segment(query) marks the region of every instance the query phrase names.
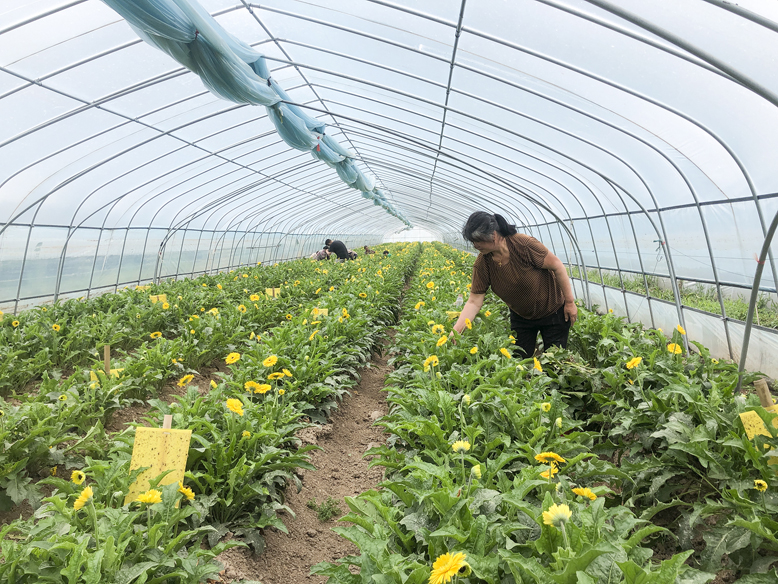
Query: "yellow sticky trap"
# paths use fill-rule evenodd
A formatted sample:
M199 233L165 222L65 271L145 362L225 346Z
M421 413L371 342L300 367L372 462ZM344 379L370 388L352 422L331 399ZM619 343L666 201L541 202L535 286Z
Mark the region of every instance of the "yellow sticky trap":
M139 495L149 489L149 481L166 471L173 470L162 479L161 485L183 482L192 430L169 429L138 427L136 431L130 470L147 467L130 487L129 492L124 501L125 505L136 500Z
M310 312L313 316L328 316L328 309L313 308Z
M162 302L163 303L167 302L167 298L166 294L161 294L159 295L150 295L149 297L152 303L155 304L158 302Z
M461 313L460 311L446 311L446 313L449 319L454 319L459 317Z
M759 435L768 437L772 437L772 436L765 426L761 417L754 411L750 411L739 414L739 415L749 440L753 440L755 436ZM778 419L778 417L772 424L777 427L775 423Z
M141 286L139 285L135 287L135 290L140 291L146 291L150 289L152 287L149 285Z
M110 371L110 375L114 377L119 378L120 376L119 374L125 369L123 368L119 368L115 369L111 369ZM90 381L97 381L99 380L97 376L95 371L90 371Z
M267 288L266 287L265 292L266 295L274 298L279 296L280 294L280 288Z

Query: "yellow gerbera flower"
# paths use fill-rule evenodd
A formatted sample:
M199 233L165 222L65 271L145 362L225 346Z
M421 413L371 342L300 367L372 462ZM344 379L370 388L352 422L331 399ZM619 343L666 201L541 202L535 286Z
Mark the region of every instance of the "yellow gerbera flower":
M470 567L465 561L466 555L461 552L453 554L447 553L440 556L435 560L429 580L429 584L446 584L461 572L470 573Z
M366 298L367 296L367 294L363 292L360 292L358 296L361 298Z
M243 403L237 399L231 398L226 401L226 405L228 409L237 414L243 417L244 413L243 408Z
M219 312L218 308L213 308L209 310L208 309L208 313L214 315L214 316L219 314Z
M162 335L162 333L158 331L150 334L150 338L155 339L160 338Z
M480 465L476 465L472 467L472 472L474 476L478 479L482 478L482 473Z
M15 328L19 326L19 324L20 324L18 320L16 320L12 322L12 326Z
M627 362L626 367L628 369L632 369L638 366L642 361L642 357L634 357L634 358Z
M284 374L281 372L275 372L268 375L268 379L271 380L276 380L280 379L284 377Z
M161 494L162 494L159 490L151 489L146 492L141 494L136 498L135 502L143 503L148 504L154 504L162 502Z
M250 294L250 300L251 302L255 302L259 301L260 297L256 294L252 294L251 296Z
M534 362L534 366L532 367L540 372L544 371L543 370L542 367L538 359L534 357L533 356Z
M571 517L572 513L567 505L559 505L553 504L548 510L543 512L542 515L544 524L559 528L565 524Z
M667 349L670 353L677 354L681 354L682 350L681 346L675 343L671 343L667 345Z
M423 306L425 306L425 304L422 300L415 305L415 310L417 310L417 311Z
M177 383L178 387L184 387L190 383L194 378L194 374L190 374L183 376Z
M436 344L437 347L441 347L443 345L447 342L447 337L445 336L441 336L438 340Z
M293 377L293 375L289 370L284 368L282 371L287 377Z
M436 286L435 285L433 281L429 281L426 285L426 286L428 289L432 289Z
M487 310L485 313L484 313L486 317L490 317L492 313L490 313L492 312Z
M309 341L312 341L316 335L319 331L319 329L317 329L313 331L309 337Z
M472 330L472 323L469 318L466 318L465 321L465 325L468 330Z
M551 403L547 402L543 402L540 407L543 412L548 412L550 411L552 406Z
M179 487L178 492L182 493L188 500L193 500L195 497L194 493L192 489L184 486L182 482L179 482Z
M547 452L542 452L534 457L536 461L543 463L557 462L558 463L565 463L566 461L564 458L553 452L549 451Z
M286 314L285 317L288 320L290 320L294 317L290 314Z
M479 347L475 346L470 349L470 354L474 354L473 355L477 354L478 350L478 348Z
M255 381L249 381L244 384L244 388L245 390L250 392L255 391L260 387L260 384Z
M579 496L588 498L593 501L598 497L591 489L587 488L575 488L571 490L575 494Z
M59 332L61 329L60 325L56 324L54 324L53 326L52 324L52 329L57 332Z
M425 359L424 364L425 367L430 366L430 365L434 367L439 365L439 359L436 355L432 355Z
M558 473L558 468L554 463L550 463L549 469L545 471L540 473L540 475L542 478L550 480L554 477L554 475Z
M270 367L276 364L279 358L275 355L270 355L270 356L266 358L263 362L263 366L266 367Z
M221 284L217 284L217 288L220 290L224 289L223 288Z
M93 490L89 485L83 489L81 493L74 503L73 508L77 511L84 507L87 502L93 497Z
M169 309L170 308L170 304L166 302L162 304L162 308L165 310Z
M71 474L71 481L77 485L81 485L84 481L86 477L85 473L79 470L74 470Z
M268 384L259 384L257 388L253 392L256 393L263 394L268 392L271 388L272 387Z
M500 351L500 353L504 356L509 359L513 358L512 357L511 353L505 348L501 348Z
M765 481L757 479L758 480L754 480L754 488L759 491L762 492L767 491L765 490L769 487Z
M250 438L251 434L251 432L244 430L242 433L242 437L245 438Z
M681 335L686 335L686 332L684 328L679 324L676 328Z
M210 383L210 387L214 389L218 388L217 387L217 383L213 380L211 380Z
M285 390L283 389L279 389L278 392L280 396L283 396L285 394Z
M445 327L441 324L436 324L432 326L431 332L434 334L443 334L445 331Z
M454 452L460 453L469 451L471 447L470 443L467 441L458 440L453 443L452 448Z
M233 352L229 354L228 355L225 359L226 364L232 364L238 361L241 357L240 353L234 352Z
M467 405L469 405L471 402L471 398L469 394L465 394L462 399L463 402Z
M237 308L239 312L244 313L248 312L247 311L246 305L240 304Z

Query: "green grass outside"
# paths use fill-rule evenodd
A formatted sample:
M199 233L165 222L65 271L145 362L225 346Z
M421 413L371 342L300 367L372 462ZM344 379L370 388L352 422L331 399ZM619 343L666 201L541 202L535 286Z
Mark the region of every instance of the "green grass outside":
M641 275L623 275L621 280L617 274L603 272L602 279L598 270L587 270L588 281L592 283L601 284L619 289L623 286L625 290L643 295L647 294L645 282L648 284L648 296L672 302L674 298L672 291L660 288L658 276L646 276L645 281ZM715 289L705 288L699 285L685 284L681 289L682 305L714 314L721 315L721 308ZM766 295L762 294L758 299L754 321L758 325L778 329L778 306ZM723 302L727 317L739 320L745 321L748 313L748 302L742 299L732 298L724 298ZM573 278L580 278L580 273L578 267L573 267L570 271Z

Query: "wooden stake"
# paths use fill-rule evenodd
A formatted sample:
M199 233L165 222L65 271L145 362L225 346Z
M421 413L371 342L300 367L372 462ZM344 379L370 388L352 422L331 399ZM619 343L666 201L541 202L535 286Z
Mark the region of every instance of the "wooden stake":
M106 375L110 377L110 345L106 344L104 347L104 367Z
M172 427L172 415L164 415L163 420L163 424L162 428L165 429L171 429Z
M755 389L760 401L761 406L766 409L772 408L774 405L772 397L767 384L764 379L759 379L754 382Z

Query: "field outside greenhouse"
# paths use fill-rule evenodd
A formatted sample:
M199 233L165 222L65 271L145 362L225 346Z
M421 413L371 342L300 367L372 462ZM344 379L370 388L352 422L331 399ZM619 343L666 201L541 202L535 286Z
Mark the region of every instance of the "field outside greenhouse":
M273 556L286 557L280 548L317 548L315 537L340 539L345 554L295 568L333 583L520 582L554 583L597 582L776 582L778 561L776 480L770 457L778 454L775 429L748 439L739 414L753 410L771 429L776 415L762 408L749 386L758 375L747 373L741 394L736 364L712 358L704 346L685 352L682 326L670 331L648 330L610 314L598 315L582 309L567 350L554 348L531 359L514 358L504 305L492 295L462 336L449 337L457 296L468 293L473 256L442 244L389 245L390 257L367 256L345 263L301 260L130 289L85 300L69 300L7 316L2 320L0 498L3 508L1 581L6 582L281 582L293 567L272 568ZM332 422L359 394L357 383L380 353L388 357L384 413L375 420L378 441L345 453L373 466L373 485L352 496L307 501L322 523L299 541L275 535L295 531L294 492L313 479L320 447L302 437ZM135 500L124 501L139 470L129 471L133 441L138 426L158 427L169 413L173 427L192 430L184 480L168 484L159 476ZM105 375L102 347L110 344L112 374ZM228 567L240 557L245 573ZM264 291L280 286L277 299Z

